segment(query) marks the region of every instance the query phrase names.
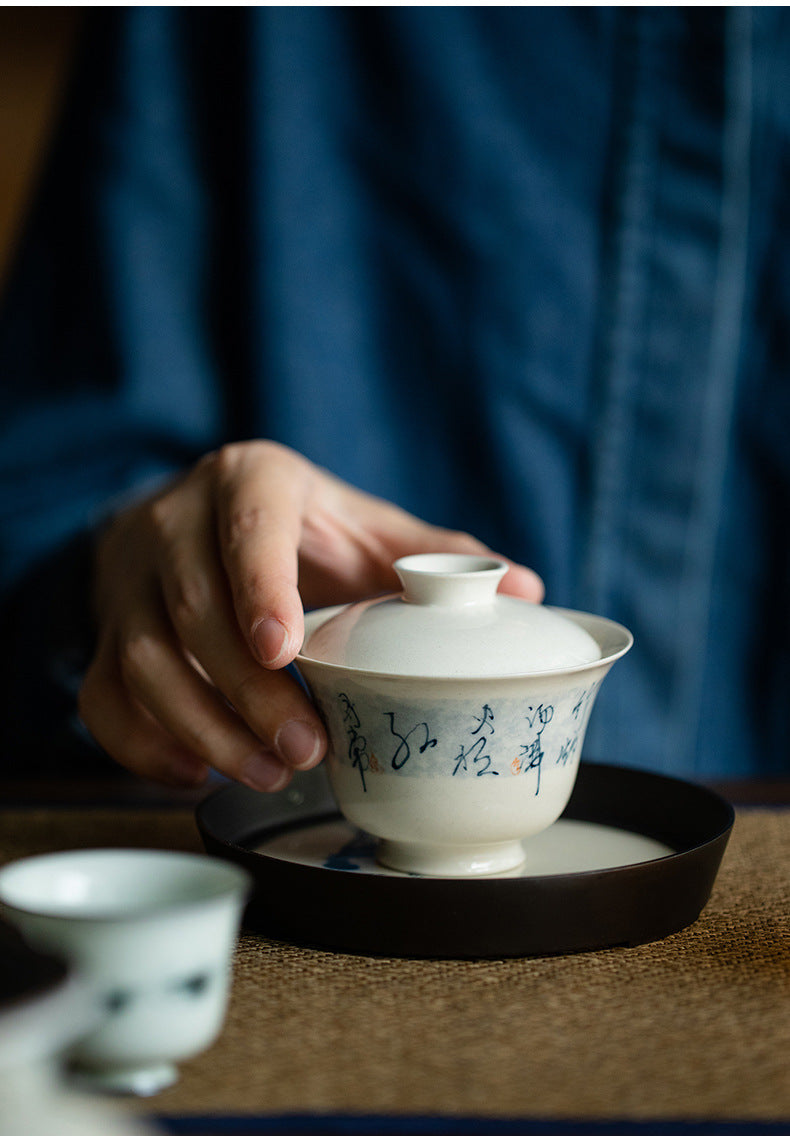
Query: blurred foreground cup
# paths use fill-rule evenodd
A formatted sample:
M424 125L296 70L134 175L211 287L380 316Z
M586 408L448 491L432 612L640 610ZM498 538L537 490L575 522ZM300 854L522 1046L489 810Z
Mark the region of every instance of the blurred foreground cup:
M106 1098L97 1099L74 1090L65 1077L63 1061L66 1049L96 1023L98 1014L81 981L62 959L34 951L14 929L0 921L0 1136L92 1135L119 1136L160 1134L158 1130Z
M176 1063L207 1048L220 1033L227 1005L233 951L244 905L251 891L251 879L241 868L213 857L147 850L107 849L48 854L14 862L0 869L0 905L6 918L36 950L63 956L80 973L99 1012L98 1023L72 1048L71 1063L84 1086L111 1092L149 1095L173 1083L179 1077Z

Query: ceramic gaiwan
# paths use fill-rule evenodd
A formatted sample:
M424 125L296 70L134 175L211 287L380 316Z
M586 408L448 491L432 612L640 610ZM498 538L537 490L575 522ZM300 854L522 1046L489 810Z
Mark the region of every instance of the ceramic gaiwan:
M305 639L296 664L326 722L329 736L328 775L339 807L348 820L380 840L377 854L380 863L405 872L458 877L499 874L518 869L526 860L522 840L550 826L565 809L575 781L584 734L597 690L613 662L627 652L633 639L623 626L596 616L547 607L496 593L508 565L495 559L444 554L409 556L394 563L404 592L307 614Z

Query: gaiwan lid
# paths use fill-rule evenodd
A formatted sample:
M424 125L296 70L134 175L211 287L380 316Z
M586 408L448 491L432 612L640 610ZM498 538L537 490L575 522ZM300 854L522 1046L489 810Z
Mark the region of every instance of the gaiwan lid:
M581 666L601 660L601 647L590 634L570 618L553 609L496 592L508 565L498 559L450 554L429 554L404 557L393 564L403 586L403 594L380 597L347 606L309 633L300 654L307 659L361 670L402 676L476 678L546 672Z

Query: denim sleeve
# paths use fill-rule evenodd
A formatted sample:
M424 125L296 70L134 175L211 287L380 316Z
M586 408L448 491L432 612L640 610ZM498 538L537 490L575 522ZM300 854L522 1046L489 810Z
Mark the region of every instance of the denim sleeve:
M0 330L0 637L9 674L2 692L1 770L26 775L46 771L66 739L83 752L74 734L74 696L91 644L89 602L93 532L114 506L187 466L213 445L222 429L207 303L211 248L207 233L207 192L201 170L201 144L191 119L190 67L177 9L101 9L88 17L63 113L4 298Z

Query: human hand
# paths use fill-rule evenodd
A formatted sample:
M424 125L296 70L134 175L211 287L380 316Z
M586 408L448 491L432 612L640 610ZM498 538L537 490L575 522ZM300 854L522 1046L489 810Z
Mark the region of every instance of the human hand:
M328 744L319 715L298 683L283 668L295 658L303 639L303 608L351 601L399 586L391 562L406 554L435 551L493 554L469 535L429 525L393 505L352 488L286 447L265 440L229 445L208 456L176 483L116 516L100 539L97 553L94 600L98 628L96 650L80 691L79 712L95 739L117 761L140 776L176 786L200 785L210 767L257 790L276 791L286 786L295 769L306 770L320 763ZM539 602L544 586L534 571L512 563L502 582L503 591Z

